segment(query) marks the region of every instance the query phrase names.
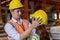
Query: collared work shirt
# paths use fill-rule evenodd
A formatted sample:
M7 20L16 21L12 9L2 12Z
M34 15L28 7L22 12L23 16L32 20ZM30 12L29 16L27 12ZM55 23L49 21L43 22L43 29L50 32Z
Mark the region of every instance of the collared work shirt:
M11 23L7 23L5 26L5 30L8 35L9 36L10 36L15 40L20 40L20 35L16 30ZM22 23L22 19L20 19L20 21L15 20L17 19L12 18L13 21L16 22L22 26L20 27L23 27ZM35 30L32 30L31 35L34 35L35 34ZM27 24L29 28L31 24L28 22L27 23Z

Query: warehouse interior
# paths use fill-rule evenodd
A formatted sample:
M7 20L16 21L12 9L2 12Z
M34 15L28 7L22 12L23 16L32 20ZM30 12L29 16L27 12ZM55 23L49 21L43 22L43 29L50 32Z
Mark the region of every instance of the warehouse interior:
M22 10L23 15L22 13L22 18L24 18L28 20L29 22L30 20L30 14L32 14L36 11L40 9L44 10L47 14L48 16L48 22L47 29L49 32L50 34L50 26L52 30L54 27L55 29L59 29L60 31L59 26L60 28L60 0L20 0L21 2L24 6L22 9L23 11ZM9 4L12 0L0 0L0 40L8 40L7 37L7 35L4 30L4 26L7 21L11 19L11 15L9 9L8 10ZM58 27L59 28L57 28L57 27Z

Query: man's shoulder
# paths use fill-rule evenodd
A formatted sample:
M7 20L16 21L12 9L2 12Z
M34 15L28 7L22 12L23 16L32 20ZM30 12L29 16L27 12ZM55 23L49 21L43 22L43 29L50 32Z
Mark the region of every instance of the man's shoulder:
M24 19L24 20L27 24L29 28L31 25L31 24L28 20Z
M12 26L11 23L8 22L4 25L7 26Z
M26 19L22 19L27 23L28 23L30 22Z

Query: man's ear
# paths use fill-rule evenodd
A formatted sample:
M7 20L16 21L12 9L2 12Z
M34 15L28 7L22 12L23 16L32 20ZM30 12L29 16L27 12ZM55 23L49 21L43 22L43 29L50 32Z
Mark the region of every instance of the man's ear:
M11 10L10 10L11 14L15 11Z

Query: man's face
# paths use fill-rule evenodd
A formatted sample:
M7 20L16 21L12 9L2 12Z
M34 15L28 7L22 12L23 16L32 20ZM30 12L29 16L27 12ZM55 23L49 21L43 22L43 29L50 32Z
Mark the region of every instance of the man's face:
M20 19L21 17L21 9L16 9L14 10L13 10L11 14L12 14L12 17L16 19Z

